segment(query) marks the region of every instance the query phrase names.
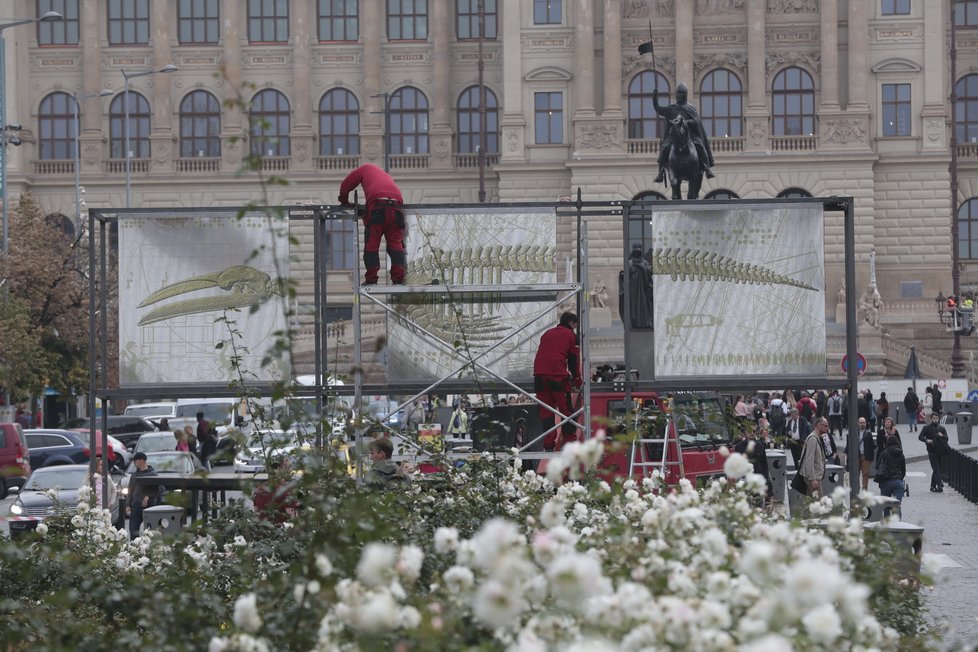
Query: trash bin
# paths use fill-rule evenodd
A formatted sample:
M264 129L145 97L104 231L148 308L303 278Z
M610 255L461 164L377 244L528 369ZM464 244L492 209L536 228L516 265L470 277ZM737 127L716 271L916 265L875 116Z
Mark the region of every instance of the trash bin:
M833 464L826 464L825 473L821 485L821 491L824 496L831 496L836 487L844 486L844 481L846 473L845 467Z
M863 520L868 523L871 522L879 522L888 518L892 518L899 521L902 515L900 501L891 497L881 496L876 499L877 504L866 506L863 507Z
M807 510L806 507L810 500L808 496L799 493L791 487L791 483L798 472L793 470L786 473L786 485L787 489L786 493L790 517L803 518L810 516L810 514Z
M920 573L924 528L917 525L900 521L888 521L864 522L864 532L868 538L874 535L878 536L885 547L892 551L897 561L897 569L912 573Z
M184 508L179 506L167 505L158 505L147 508L143 511L143 523L146 530L150 529L159 531L165 535L169 535L178 534L183 528Z
M963 445L970 445L972 442L972 435L971 431L972 427L972 415L970 411L966 412L960 412L956 413L956 423L958 444Z
M786 452L782 450L768 449L766 451L769 473L773 486L773 500L777 503L784 503L786 498L786 477L787 465Z

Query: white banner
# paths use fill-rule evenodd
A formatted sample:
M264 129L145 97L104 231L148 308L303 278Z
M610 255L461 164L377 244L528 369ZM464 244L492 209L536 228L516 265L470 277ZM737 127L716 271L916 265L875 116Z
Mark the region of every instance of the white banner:
M258 212L239 217L231 213L157 215L129 215L119 212L119 280L120 382L122 386L165 383L181 384L227 382L238 378L232 367L231 356L241 356L240 367L251 379L278 380L288 371L288 360L280 359L263 369L261 363L274 341L276 332L285 330L284 285L277 281L288 277L288 253L287 224ZM232 324L215 321L225 316ZM232 343L230 327L237 331Z
M822 377L826 375L825 345L823 223L821 204L740 205L731 208L714 206L697 209L654 210L651 221L651 249L643 252L654 277L655 377L659 379L716 376L746 376L769 375Z
M429 285L435 280L457 285L543 284L556 282L556 216L553 209L474 209L469 212L433 209L407 215L408 285ZM475 297L470 293L459 293L455 301L406 304L399 309L405 318L390 316L388 327L388 381L431 381L447 376L471 355L478 355L507 335L520 329L521 333L478 361L507 379L530 378L540 332L554 325L556 312L537 321L524 331L520 327L545 308L546 303L537 301L513 301L504 294ZM435 345L417 327L436 335L446 346ZM522 335L530 338L528 342L515 347ZM463 377L473 378L470 368ZM453 349L462 353L461 357L452 354Z

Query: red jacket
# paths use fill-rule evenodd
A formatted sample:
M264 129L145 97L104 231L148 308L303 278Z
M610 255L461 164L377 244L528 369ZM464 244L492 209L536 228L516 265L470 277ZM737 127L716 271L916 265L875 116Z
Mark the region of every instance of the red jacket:
M559 325L548 330L542 335L535 359L533 372L535 376L545 376L564 379L569 376L578 377L579 373L579 349L575 332L567 326Z
M376 165L367 163L357 168L347 175L340 187L339 202L345 205L350 203L349 194L358 186L362 186L365 194L365 203L368 207L374 201L381 198L393 199L403 203L401 192L390 175Z

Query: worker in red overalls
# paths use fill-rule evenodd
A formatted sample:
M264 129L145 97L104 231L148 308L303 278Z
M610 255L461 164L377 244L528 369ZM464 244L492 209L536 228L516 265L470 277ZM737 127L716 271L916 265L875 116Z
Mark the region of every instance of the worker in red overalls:
M579 369L579 349L576 331L579 321L577 315L573 312L569 311L562 314L558 325L548 330L542 335L534 363L534 375L536 398L565 416L570 415L573 410L571 400L571 389L579 389L581 385L581 377ZM554 430L544 437L544 451L559 450L566 441L576 439L577 427L573 424L568 422L563 424L560 430L562 437ZM555 412L541 405L540 412L542 431L553 428L556 422Z
M364 286L377 284L380 266L379 250L382 237L386 240L386 250L391 261L390 276L392 284L404 284L406 268L406 259L404 243L404 216L400 208L403 202L401 191L387 172L373 164L364 164L354 170L345 178L340 187L339 202L345 206L350 205L349 194L358 186L362 186L365 194L365 212L362 219L365 231L363 260L365 268Z

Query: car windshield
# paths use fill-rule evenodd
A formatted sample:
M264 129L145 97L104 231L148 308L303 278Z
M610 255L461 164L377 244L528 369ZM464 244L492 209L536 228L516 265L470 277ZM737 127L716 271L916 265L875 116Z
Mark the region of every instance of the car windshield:
M725 417L717 399L687 400L677 398L674 407L675 418L679 439L685 444L714 443L730 442L729 430L726 424Z
M169 436L144 435L137 441L136 452L150 452L173 451L176 446L176 440L174 436L168 432Z
M28 491L44 491L49 489L58 488L68 490L72 490L77 489L83 485L88 477L87 469L59 469L49 471L35 472L30 478L24 489Z
M182 404L177 407L177 417L184 418L194 418L198 412L203 412L205 419L213 424L221 424L229 420L232 404L228 403L217 403L210 402L206 403L194 403Z
M291 447L299 444L295 433L288 433L279 431L260 433L252 436L249 441L249 448L260 448L271 449Z

